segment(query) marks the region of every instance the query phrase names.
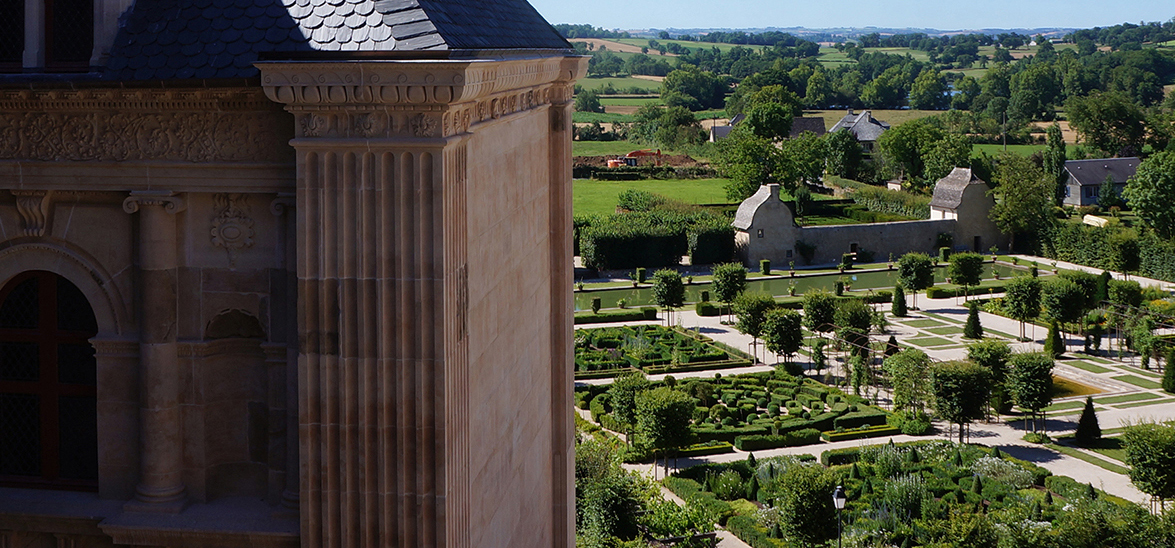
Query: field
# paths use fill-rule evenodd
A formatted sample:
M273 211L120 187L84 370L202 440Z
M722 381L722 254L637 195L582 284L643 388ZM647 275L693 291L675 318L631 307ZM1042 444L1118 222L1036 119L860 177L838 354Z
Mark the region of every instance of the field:
M1005 146L997 144L977 144L972 146L972 156L978 156L981 151L991 156L996 156L1003 152ZM1007 151L1018 155L1029 156L1038 151L1045 150L1045 145L1007 145Z
M598 77L589 77L581 79L577 83L583 90L600 90L610 83L613 87L619 91L627 91L631 88L636 87L651 95L655 95L659 93L660 87L660 83L655 81L631 77L608 78Z
M696 204L708 204L727 203L725 187L726 179L659 180L621 181L602 181L578 179L573 182L573 213L577 215L584 214L609 214L614 212L619 194L625 190L634 188L668 196L681 201Z
M831 47L821 47L817 59L826 69L834 69L846 64L855 64L856 62L845 54Z
M709 49L716 46L720 51L726 52L740 46L735 44L729 44L705 42L698 42L675 40L663 40L657 39L656 41L661 44L667 45L674 43L686 48L695 49ZM609 41L637 47L648 46L649 39L645 38L630 38L626 39L612 39L607 41ZM758 49L764 46L741 45L741 47L748 49ZM650 49L650 55L657 55L656 51Z

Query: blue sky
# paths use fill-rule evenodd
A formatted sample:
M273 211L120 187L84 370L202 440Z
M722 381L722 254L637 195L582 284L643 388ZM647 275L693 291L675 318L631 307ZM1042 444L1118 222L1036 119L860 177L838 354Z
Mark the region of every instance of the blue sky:
M1108 26L1124 22L1166 21L1175 16L1175 3L1169 0L1119 1L1093 0L968 0L909 0L905 1L851 0L800 1L761 0L529 0L552 23L587 23L608 28L634 29L657 28L748 28L804 26L809 28L854 27L934 28L945 30L991 28L1085 27Z

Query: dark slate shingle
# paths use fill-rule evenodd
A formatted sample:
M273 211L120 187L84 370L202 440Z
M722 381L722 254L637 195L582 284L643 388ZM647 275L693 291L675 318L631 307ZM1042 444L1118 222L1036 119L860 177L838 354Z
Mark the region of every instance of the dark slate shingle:
M259 72L252 66L261 53L329 51L385 51L495 49L525 49L566 50L571 47L526 0L137 0L123 21L103 77L112 80L157 80L194 78L230 78L253 77Z

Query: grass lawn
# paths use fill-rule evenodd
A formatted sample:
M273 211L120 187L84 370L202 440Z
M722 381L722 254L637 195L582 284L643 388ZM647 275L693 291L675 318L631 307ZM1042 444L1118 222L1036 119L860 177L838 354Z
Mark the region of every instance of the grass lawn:
M601 106L634 106L639 107L649 103L660 104L660 97L615 97L603 96L599 98Z
M1102 455L1121 462L1125 462L1127 458L1127 454L1125 450L1122 446L1120 438L1114 437L1103 437L1096 441L1094 446L1086 448Z
M1160 396L1148 393L1137 393L1135 394L1129 394L1125 395L1094 399L1096 404L1106 405L1133 402L1156 399L1160 398Z
M977 157L981 151L991 156L998 156L1004 149L1003 145L997 144L976 144L972 146L972 155ZM1024 156L1029 156L1038 151L1044 150L1046 145L1007 145L1008 152Z
M1128 404L1112 406L1118 409L1126 409L1154 405L1165 404L1175 402L1175 399L1164 399L1160 400L1154 400Z
M629 123L634 120L634 116L630 114L608 113L580 112L573 112L573 123L587 123L598 122L602 124L607 123Z
M1082 408L1085 406L1084 402L1075 401L1073 402L1065 402L1052 405L1044 408L1043 411L1050 412Z
M578 179L573 182L573 214L609 214L614 212L619 194L625 190L634 188L660 194L693 204L703 204L726 203L725 179L662 180L616 181L601 181Z
M1129 475L1129 469L1094 456L1088 454L1078 449L1058 444L1049 444L1048 447L1064 454L1095 465L1107 470L1118 474Z
M924 331L931 333L935 335L946 336L956 335L961 334L963 330L961 328L954 326L950 326L946 327L943 327L924 329Z
M1095 365L1079 361L1063 361L1062 364L1067 365L1096 374L1113 372L1113 370Z
M964 325L965 321L955 319L942 316L937 314L933 314L928 312L922 312L926 316L938 320L946 322L949 324Z
M1101 389L1064 378L1053 376L1053 398L1056 399L1096 394L1104 392Z
M1127 383L1147 389L1157 389L1161 388L1161 383L1156 382L1132 375L1123 375L1121 376L1111 377L1115 380Z
M650 149L649 145L641 145L628 141L573 141L573 156L622 156L637 150ZM664 155L674 155L687 154L687 152L667 149L660 149ZM703 160L696 155L696 150L691 150L695 159ZM656 146L650 148L653 150L657 150Z
M921 319L917 320L907 321L900 322L905 325L916 328L922 328L939 327L948 325L938 321L929 319Z
M936 337L926 337L924 338L918 338L910 339L905 342L915 346L928 347L945 346L955 344L955 342L950 340Z
M660 82L629 77L610 78L604 77L587 77L576 82L583 90L600 90L610 83L619 91L627 92L632 88L637 88L646 93L653 95L659 94L661 85Z

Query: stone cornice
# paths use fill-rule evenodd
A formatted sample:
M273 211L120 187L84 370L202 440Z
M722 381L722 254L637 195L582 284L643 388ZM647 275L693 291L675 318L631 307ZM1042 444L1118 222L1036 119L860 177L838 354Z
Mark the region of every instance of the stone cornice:
M428 139L448 137L468 132L472 126L516 113L554 104L564 104L572 100L572 83L586 71L586 57L563 56L504 60L307 62L259 62L266 94L273 100L284 104L296 116L295 133L299 138L364 139Z
M121 112L210 111L268 110L273 108L262 90L253 88L187 89L111 89L44 90L0 90L0 111L71 112L80 112L96 110L116 110Z

